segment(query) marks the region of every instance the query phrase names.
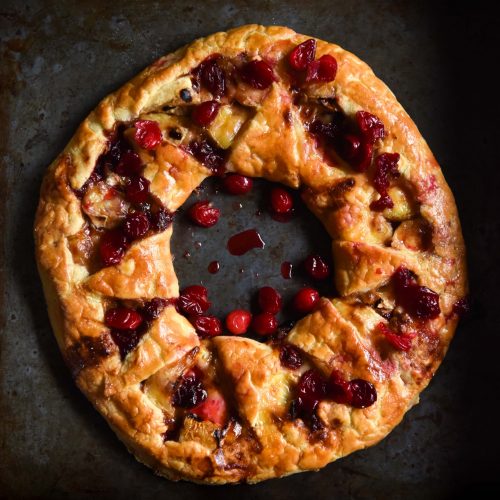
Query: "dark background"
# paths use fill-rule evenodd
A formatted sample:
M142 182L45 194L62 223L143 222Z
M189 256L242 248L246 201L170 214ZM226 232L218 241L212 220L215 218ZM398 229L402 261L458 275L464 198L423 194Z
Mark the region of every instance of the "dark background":
M202 2L98 1L2 1L0 5L0 145L1 149L0 218L0 296L2 303L0 347L0 497L143 498L158 496L179 499L205 498L208 493L223 498L321 499L326 498L432 498L483 497L498 490L499 348L498 308L499 202L500 198L498 52L498 15L479 2L330 1L206 1ZM155 59L200 36L251 22L287 25L301 32L332 41L357 54L388 84L419 127L436 156L456 197L468 250L473 311L469 319L461 324L445 361L421 401L387 439L377 446L342 459L317 473L306 473L257 485L211 488L157 478L129 455L84 397L75 389L53 339L33 257L32 225L43 171L64 146L82 120L104 96L118 87Z

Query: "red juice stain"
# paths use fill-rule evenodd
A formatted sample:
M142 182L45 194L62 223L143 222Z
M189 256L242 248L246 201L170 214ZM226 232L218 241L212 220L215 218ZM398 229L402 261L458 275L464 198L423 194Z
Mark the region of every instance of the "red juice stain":
M208 268L209 273L214 274L215 274L219 271L220 267L220 265L218 261L213 261L209 263Z
M265 244L260 235L255 229L250 229L237 234L233 236L228 240L227 247L229 251L232 255L241 256L249 251L254 248L264 248Z
M281 264L281 274L284 279L291 279L292 277L293 264L290 262L286 261Z

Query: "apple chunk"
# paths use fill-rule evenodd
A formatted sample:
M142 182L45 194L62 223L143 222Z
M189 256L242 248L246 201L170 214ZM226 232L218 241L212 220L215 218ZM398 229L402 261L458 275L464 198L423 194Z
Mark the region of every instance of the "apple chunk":
M210 135L220 148L226 149L229 148L242 126L248 118L248 111L239 106L231 105L225 105L220 107L218 114L214 120L207 129Z

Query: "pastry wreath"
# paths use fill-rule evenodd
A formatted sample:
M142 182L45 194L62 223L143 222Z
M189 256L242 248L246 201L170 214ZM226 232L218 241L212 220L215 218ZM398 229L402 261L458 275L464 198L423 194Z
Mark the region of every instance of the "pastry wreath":
M200 39L160 59L98 105L49 169L43 183L35 224L36 254L52 324L60 348L80 388L136 458L168 478L210 483L253 482L321 467L349 453L377 443L398 424L431 379L446 352L467 294L464 245L454 199L428 146L395 97L363 61L335 45L306 37L284 27L249 25ZM321 220L332 239L337 299L321 298L315 310L296 323L285 339L276 337L262 342L200 327L195 321L204 310L202 297L194 298L191 322L174 305L179 292L169 247L172 215L206 177L226 171L271 180L300 190L307 207Z

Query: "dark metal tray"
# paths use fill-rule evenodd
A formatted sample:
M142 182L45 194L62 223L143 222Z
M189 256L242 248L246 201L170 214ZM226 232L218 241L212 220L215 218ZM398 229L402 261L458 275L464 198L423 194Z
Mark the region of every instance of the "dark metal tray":
M498 267L494 259L499 248L499 224L498 125L496 103L482 116L483 103L498 102L497 90L481 68L488 59L484 47L499 47L495 30L489 26L494 14L478 9L469 12L454 2L350 1L222 1L136 2L2 0L0 8L1 63L0 68L1 228L0 279L2 307L0 346L0 497L103 498L205 498L209 493L221 498L409 498L444 498L495 490L498 485L497 433L498 375L494 375L499 343L496 323ZM378 445L334 463L318 473L307 473L250 487L244 485L212 489L187 483L173 483L158 477L132 458L73 384L53 338L34 261L31 229L44 169L62 149L86 114L104 97L158 57L200 36L250 22L288 25L299 31L337 43L364 59L393 90L427 138L457 198L468 248L475 309L469 321L463 323L440 370L421 400L395 431ZM180 216L174 240L177 267L183 284L203 273L221 307L245 299L259 282L255 273L267 273L270 284L277 279L281 260L297 260L312 246L323 245L324 236L318 223L297 223L289 228L266 219L258 223L268 238L268 247L256 257L236 262L219 250L224 235L192 237ZM253 224L248 206L239 211L226 199L223 209L234 214L227 217L228 230ZM216 252L225 269L213 278L204 270ZM193 258L181 258L186 249Z

